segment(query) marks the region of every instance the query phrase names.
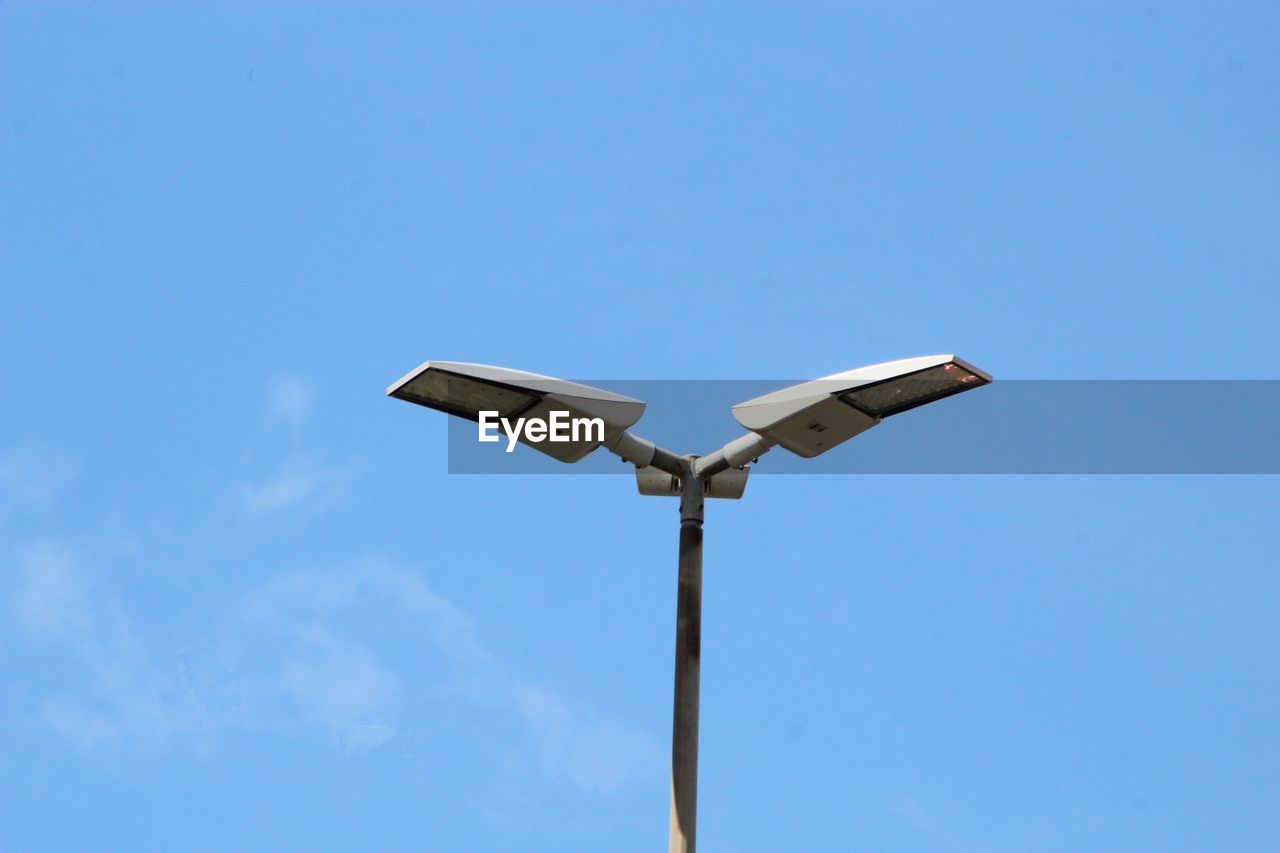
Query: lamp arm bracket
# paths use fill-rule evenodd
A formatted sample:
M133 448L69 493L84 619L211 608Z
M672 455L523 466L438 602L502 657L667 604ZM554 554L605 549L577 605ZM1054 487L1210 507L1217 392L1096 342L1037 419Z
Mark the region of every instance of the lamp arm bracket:
M777 443L752 431L743 436L728 443L713 453L697 459L694 463L694 471L697 476L707 478L731 468L742 468L749 462L764 454Z
M678 477L683 475L689 463L686 459L656 445L651 441L624 431L606 439L604 447L622 459L640 468L653 467L664 472Z

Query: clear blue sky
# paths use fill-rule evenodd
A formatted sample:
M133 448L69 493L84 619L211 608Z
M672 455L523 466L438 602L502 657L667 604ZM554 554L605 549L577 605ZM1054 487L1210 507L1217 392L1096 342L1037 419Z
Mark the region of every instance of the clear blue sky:
M254 4L8 4L0 8L0 849L651 851L665 844L675 553L675 505L637 495L627 478L448 476L443 417L384 398L383 387L428 357L487 362L575 378L805 378L900 356L954 351L1002 378L1273 378L1280 304L1280 14L1274 4ZM708 507L700 837L707 850L1268 850L1280 843L1280 588L1275 477L788 476L757 478L744 501Z

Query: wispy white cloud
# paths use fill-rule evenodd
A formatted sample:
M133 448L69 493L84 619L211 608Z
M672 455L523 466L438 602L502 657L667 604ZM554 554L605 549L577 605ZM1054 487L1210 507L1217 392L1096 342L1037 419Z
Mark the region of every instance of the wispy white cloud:
M297 446L273 472L257 482L242 483L236 491L244 511L251 516L260 516L297 508L320 510L339 502L357 471L354 466L338 466L322 462L313 457L297 453ZM287 425L297 431L303 426L310 414L315 394L309 383L299 377L286 375L277 379L268 392L267 405L272 418Z
M513 696L517 709L536 737L543 766L555 776L569 781L581 790L596 793L610 793L624 786L640 771L660 772L660 748L651 736L618 720L593 715L569 708L555 693L537 686L516 685Z
M117 745L125 735L125 720L118 714L93 709L65 699L48 699L41 708L40 719L49 729L79 750L86 752L97 750L108 744Z
M322 627L310 626L295 631L292 645L280 671L280 682L300 712L313 716L320 725L340 736L349 738L372 727L390 728L384 724L372 721L389 715L398 703L401 687L400 677L374 653L352 637L338 635Z
M305 460L295 460L284 467L279 473L260 484L241 486L240 495L245 511L252 515L266 514L305 505L318 509L334 504L342 498L354 473L351 469L327 467Z
M415 644L433 650L433 662L420 669L418 675L430 674L434 687L452 700L512 714L522 725L545 772L588 793L603 794L620 789L642 773L661 772L661 750L652 737L627 723L578 707L547 687L531 684L510 671L481 640L469 615L434 591L416 573L373 558L335 569L283 573L245 597L238 607L229 635L252 645L252 655L261 659L262 633L275 638L283 677L261 679L258 684L268 690L286 689L298 707L309 706L327 728L346 743L374 748L397 735L392 721L400 719L403 696L413 678L401 675L358 637L357 624L348 620L354 613L378 613L384 629L414 638Z
M169 738L185 714L170 701L171 680L155 668L153 657L121 605L100 589L88 564L73 551L54 543L40 543L20 550L5 581L9 593L6 604L20 632L35 645L58 650L64 661L80 671L83 679L61 685L43 698L38 715L49 727L80 748L90 749L142 736L152 742Z
M272 416L296 429L301 427L309 415L314 402L315 392L311 385L297 376L283 376L276 380L270 391L268 401Z
M40 543L21 549L17 556L17 576L10 602L16 619L37 641L61 641L75 648L85 648L94 640L94 627L91 623L93 610L86 581L74 565L74 555L68 550L52 543Z
M346 728L340 742L344 747L353 752L366 752L382 746L390 742L395 736L397 732L395 728L389 725L376 723L357 723Z
M572 702L561 694L513 674L481 640L469 615L430 588L417 572L372 558L334 568L280 572L208 615L203 628L180 640L146 645L116 600L96 580L92 565L68 549L46 543L21 552L15 574L6 579L8 604L25 639L79 665L84 679L63 684L41 700L35 714L46 727L82 750L135 743L153 747L185 742L201 744L242 731L274 732L282 736L320 736L344 750L361 752L385 747L425 716L421 702L445 702L480 713L504 715L525 732L523 746L547 775L593 795L616 791L641 774L660 772L661 750L646 732ZM395 648L417 649L412 672L402 672ZM186 647L169 658L155 650L165 645Z
M74 473L74 466L65 459L43 448L29 446L9 449L0 454L0 513L21 506L39 506L49 504Z

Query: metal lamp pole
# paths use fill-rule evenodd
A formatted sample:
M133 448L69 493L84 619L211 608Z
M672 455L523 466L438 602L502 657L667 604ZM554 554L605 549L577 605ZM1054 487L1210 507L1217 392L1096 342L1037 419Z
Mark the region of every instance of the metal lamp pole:
M669 836L669 853L694 853L696 846L696 827L702 576L702 528L704 516L704 480L693 471L693 459L685 461L681 490L675 659Z

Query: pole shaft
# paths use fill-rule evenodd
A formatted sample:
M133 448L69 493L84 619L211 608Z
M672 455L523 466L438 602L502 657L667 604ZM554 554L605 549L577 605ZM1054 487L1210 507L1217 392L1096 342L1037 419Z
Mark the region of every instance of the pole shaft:
M696 833L702 574L703 480L693 473L691 462L685 470L682 485L676 635L669 839L669 853L696 853Z

